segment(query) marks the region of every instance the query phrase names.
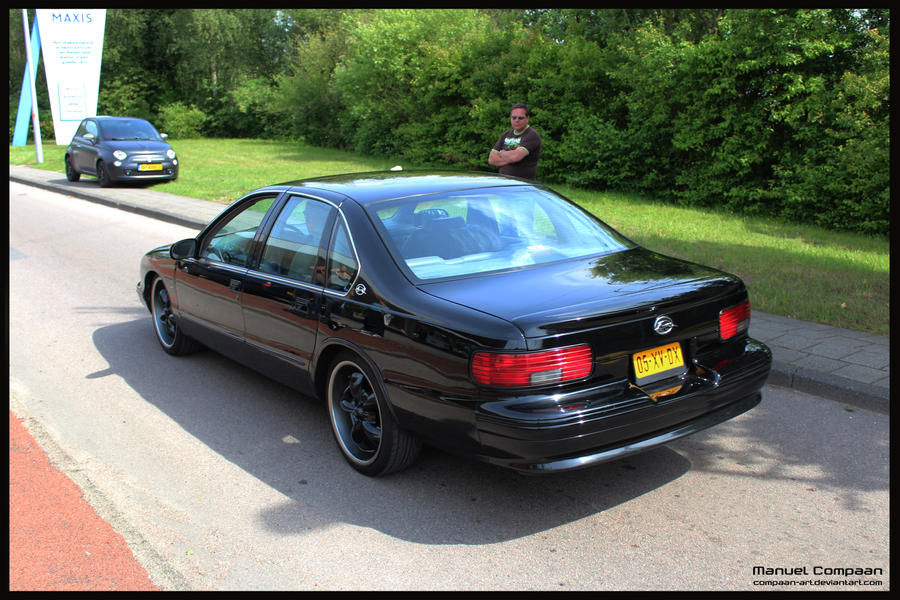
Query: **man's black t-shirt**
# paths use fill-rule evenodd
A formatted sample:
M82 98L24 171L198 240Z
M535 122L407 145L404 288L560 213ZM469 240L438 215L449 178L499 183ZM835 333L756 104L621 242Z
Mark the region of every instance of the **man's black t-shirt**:
M528 126L520 134L516 134L515 130L511 129L501 135L493 149L498 151L503 150L513 150L521 146L527 149L528 155L519 162L502 166L499 170L501 174L535 180L538 160L541 152L541 138L537 131Z

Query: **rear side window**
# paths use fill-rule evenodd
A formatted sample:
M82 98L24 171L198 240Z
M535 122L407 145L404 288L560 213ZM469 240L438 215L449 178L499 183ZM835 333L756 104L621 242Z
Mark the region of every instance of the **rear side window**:
M346 227L342 219L337 219L335 231L329 251L329 261L327 287L340 292L348 292L358 272L359 265Z
M417 279L424 281L527 267L567 259L609 253L627 248L632 245L613 230L562 197L538 188L515 186L414 197L376 203L367 207L395 260Z
M333 208L326 203L303 197L292 197L281 212L274 225L264 248L259 270L304 282L322 284L320 271L323 266L319 264L320 246Z

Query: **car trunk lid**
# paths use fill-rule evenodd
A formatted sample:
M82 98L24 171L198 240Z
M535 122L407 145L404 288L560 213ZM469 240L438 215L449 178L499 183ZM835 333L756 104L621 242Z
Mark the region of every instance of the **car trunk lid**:
M714 269L638 248L601 256L573 260L503 273L420 285L421 289L435 296L497 316L516 324L528 339L563 335L601 326L630 322L666 311L683 310L744 292L743 284L737 277Z
M655 253L639 247L617 253L550 264L537 268L421 285L423 290L438 297L500 317L516 325L525 337L525 349L538 350L588 344L593 354L592 380L598 383L628 380L638 384L668 381L668 377L681 375L694 363L716 361L741 350L735 345L719 340L719 312L744 301L747 295L743 282L737 277L718 270ZM677 360L671 367L652 369L645 375L639 367L654 358L673 353ZM670 326L657 326L660 320Z

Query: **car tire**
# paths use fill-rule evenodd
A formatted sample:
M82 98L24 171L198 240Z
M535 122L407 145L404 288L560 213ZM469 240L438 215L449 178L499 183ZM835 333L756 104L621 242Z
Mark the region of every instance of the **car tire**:
M201 348L200 344L188 336L181 330L171 309L170 299L166 287L161 278L156 278L152 284L150 299L150 308L157 339L164 350L170 355L179 356L192 353Z
M386 394L368 364L353 353L341 352L332 363L326 389L326 399L330 421L335 438L344 457L353 468L367 476L383 476L403 470L415 461L421 447L421 440L398 427L389 408Z
M79 172L75 170L74 166L72 165L70 157L66 156L64 160L65 166L66 177L69 182L78 182L81 176Z
M112 181L109 176L108 172L103 161L97 163L96 171L97 169L97 177L100 187L109 187L112 185Z

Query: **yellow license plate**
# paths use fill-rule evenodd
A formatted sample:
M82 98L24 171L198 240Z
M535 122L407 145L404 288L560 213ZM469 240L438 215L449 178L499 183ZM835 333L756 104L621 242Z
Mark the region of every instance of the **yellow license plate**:
M684 360L680 344L677 342L646 350L633 355L633 363L636 382L640 383L656 375L670 371L673 375L684 369Z
M139 171L161 171L163 167L162 168L162 164L156 164L150 163L152 164L142 164L138 166Z

